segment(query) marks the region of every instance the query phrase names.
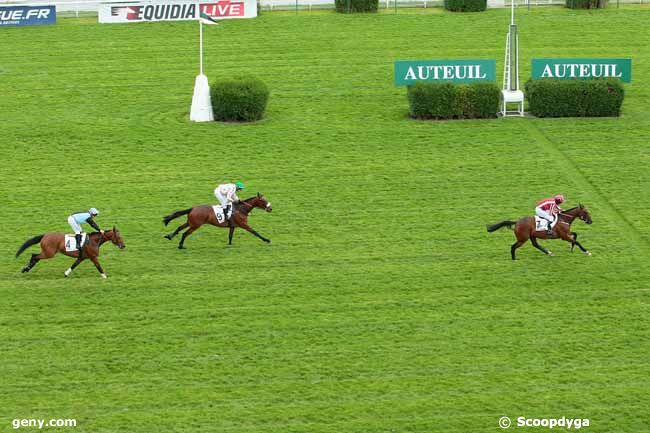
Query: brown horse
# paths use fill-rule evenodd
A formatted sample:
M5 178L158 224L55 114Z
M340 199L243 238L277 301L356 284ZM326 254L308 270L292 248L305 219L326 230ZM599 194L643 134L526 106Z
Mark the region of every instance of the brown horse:
M89 233L88 240L82 249L83 254L80 259L78 250L67 252L64 244L65 240L65 234L55 232L42 235L36 236L26 241L17 251L16 258L26 249L35 244L40 242L41 252L38 254L32 254L29 263L21 269L23 273L29 272L41 259L49 259L53 257L58 253L62 253L68 256L78 258L64 273L65 277L68 277L72 271L84 260L87 258L91 260L103 278L107 278L106 274L103 270L98 260L99 252L100 247L107 241L110 241L120 249L124 249L125 245L117 228L114 225L112 229L103 233L97 232Z
M165 236L164 237L170 240L182 230L188 228L182 235L178 248L185 249L183 245L186 238L204 224L210 224L218 227L229 228L229 245L231 245L234 231L236 227L240 227L256 236L265 242L270 243L270 240L262 236L249 226L247 220L249 213L256 207L269 212L273 211L271 205L259 192L257 196L244 200L234 204L232 214L230 221L226 221L219 223L211 205L205 205L194 207L179 211L173 213L164 217L163 221L166 227L173 219L183 215L188 215L186 222L180 226L172 233Z
M539 245L536 238L545 239L555 239L559 238L571 243L571 252L576 245L589 256L593 255L581 245L577 240L577 233L571 231L570 227L573 221L577 218L582 220L587 224L592 224L592 220L590 214L581 203L579 206L563 211L559 215L559 219L554 228L553 233L549 236L545 230L539 231L535 231L535 218L530 216L522 218L518 221L504 221L491 225L487 225L487 231L492 232L506 226L512 229L514 225L514 231L517 241L511 247L511 255L513 260L515 260L515 250L521 246L529 239L530 239L533 246L549 256L554 255L550 251Z

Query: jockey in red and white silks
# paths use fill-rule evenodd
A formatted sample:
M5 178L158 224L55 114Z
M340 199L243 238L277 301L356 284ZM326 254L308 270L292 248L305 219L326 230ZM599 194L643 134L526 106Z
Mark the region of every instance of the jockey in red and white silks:
M535 210L535 214L540 217L548 221L547 226L547 230L549 233L552 231L551 226L552 223L555 219L556 216L562 209L558 206L565 201L565 197L559 193L552 198L544 199L537 203Z

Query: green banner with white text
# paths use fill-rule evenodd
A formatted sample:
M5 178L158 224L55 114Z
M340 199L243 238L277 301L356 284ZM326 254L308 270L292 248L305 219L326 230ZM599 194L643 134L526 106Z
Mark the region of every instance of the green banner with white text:
M609 59L583 59L562 58L560 59L532 59L532 79L552 78L557 79L585 79L608 78L618 78L624 82L631 82L631 59L627 58Z
M397 86L411 85L418 81L439 82L443 82L448 81L456 83L468 83L478 81L496 81L496 61L492 59L482 59L480 60L433 60L411 61L396 61L395 66L394 79Z

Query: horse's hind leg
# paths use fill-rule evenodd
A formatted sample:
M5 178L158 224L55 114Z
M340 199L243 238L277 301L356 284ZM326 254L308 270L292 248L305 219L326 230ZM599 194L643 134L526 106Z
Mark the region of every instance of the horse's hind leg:
M548 255L552 255L552 253L547 249L543 247L538 243L537 238L533 237L531 237L531 242L535 248L536 248L541 251L545 254Z
M518 241L514 243L511 247L511 254L512 260L516 260L516 258L515 251L520 247L527 241L524 240L522 241L518 240Z
M71 272L85 259L83 258L77 258L77 260L72 264L70 268L64 272L64 276L67 277L71 274Z
M187 222L178 227L173 233L163 236L169 240L173 240L171 239L176 236L180 231L188 227L189 223Z
M190 227L189 229L182 234L181 240L178 247L180 249L185 249L184 244L186 237L188 236L195 231L198 227Z
M40 253L38 254L32 254L30 260L26 266L22 268L22 273L25 273L30 271L38 262L41 258L39 257Z

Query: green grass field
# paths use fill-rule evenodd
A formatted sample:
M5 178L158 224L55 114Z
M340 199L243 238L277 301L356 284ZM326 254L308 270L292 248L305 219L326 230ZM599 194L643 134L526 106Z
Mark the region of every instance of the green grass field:
M395 59L496 58L500 81L509 10L492 10L476 14L450 14L435 10L344 16L328 11L309 14L267 13L254 20L233 21L205 29L206 73L211 80L246 73L262 78L272 91L266 118L257 124L191 124L188 114L198 62L198 30L195 22L99 26L95 18L61 19L56 26L1 29L0 112L2 118L0 304L0 432L11 431L13 418L74 418L78 427L48 430L95 433L212 432L497 432L499 418L589 418L591 433L650 432L649 397L650 165L650 8L641 6L593 11L542 8L519 12L522 78L528 77L532 57L632 57L634 68L620 119L500 119L480 121L419 122L408 119L405 89L392 86ZM62 273L73 260L62 256L38 264L30 274L19 273L30 254L14 259L15 250L28 238L49 231L68 231L68 213L91 205L99 208L101 226L118 225L128 248L104 247L101 260L110 278L103 281L90 263L84 263L66 280ZM225 230L206 226L188 238L184 252L164 238L163 214L215 200L211 192L218 182L237 179L247 183L246 197L262 191L273 204L274 213L252 212L251 225L273 241L268 245L239 230L230 248ZM541 242L557 255L549 258L526 244L513 263L508 254L514 235L507 229L488 235L484 224L531 214L536 200L558 191L567 194L570 206L585 203L595 224L573 226L594 257L572 252L560 241ZM515 431L549 431L542 428L510 428Z

